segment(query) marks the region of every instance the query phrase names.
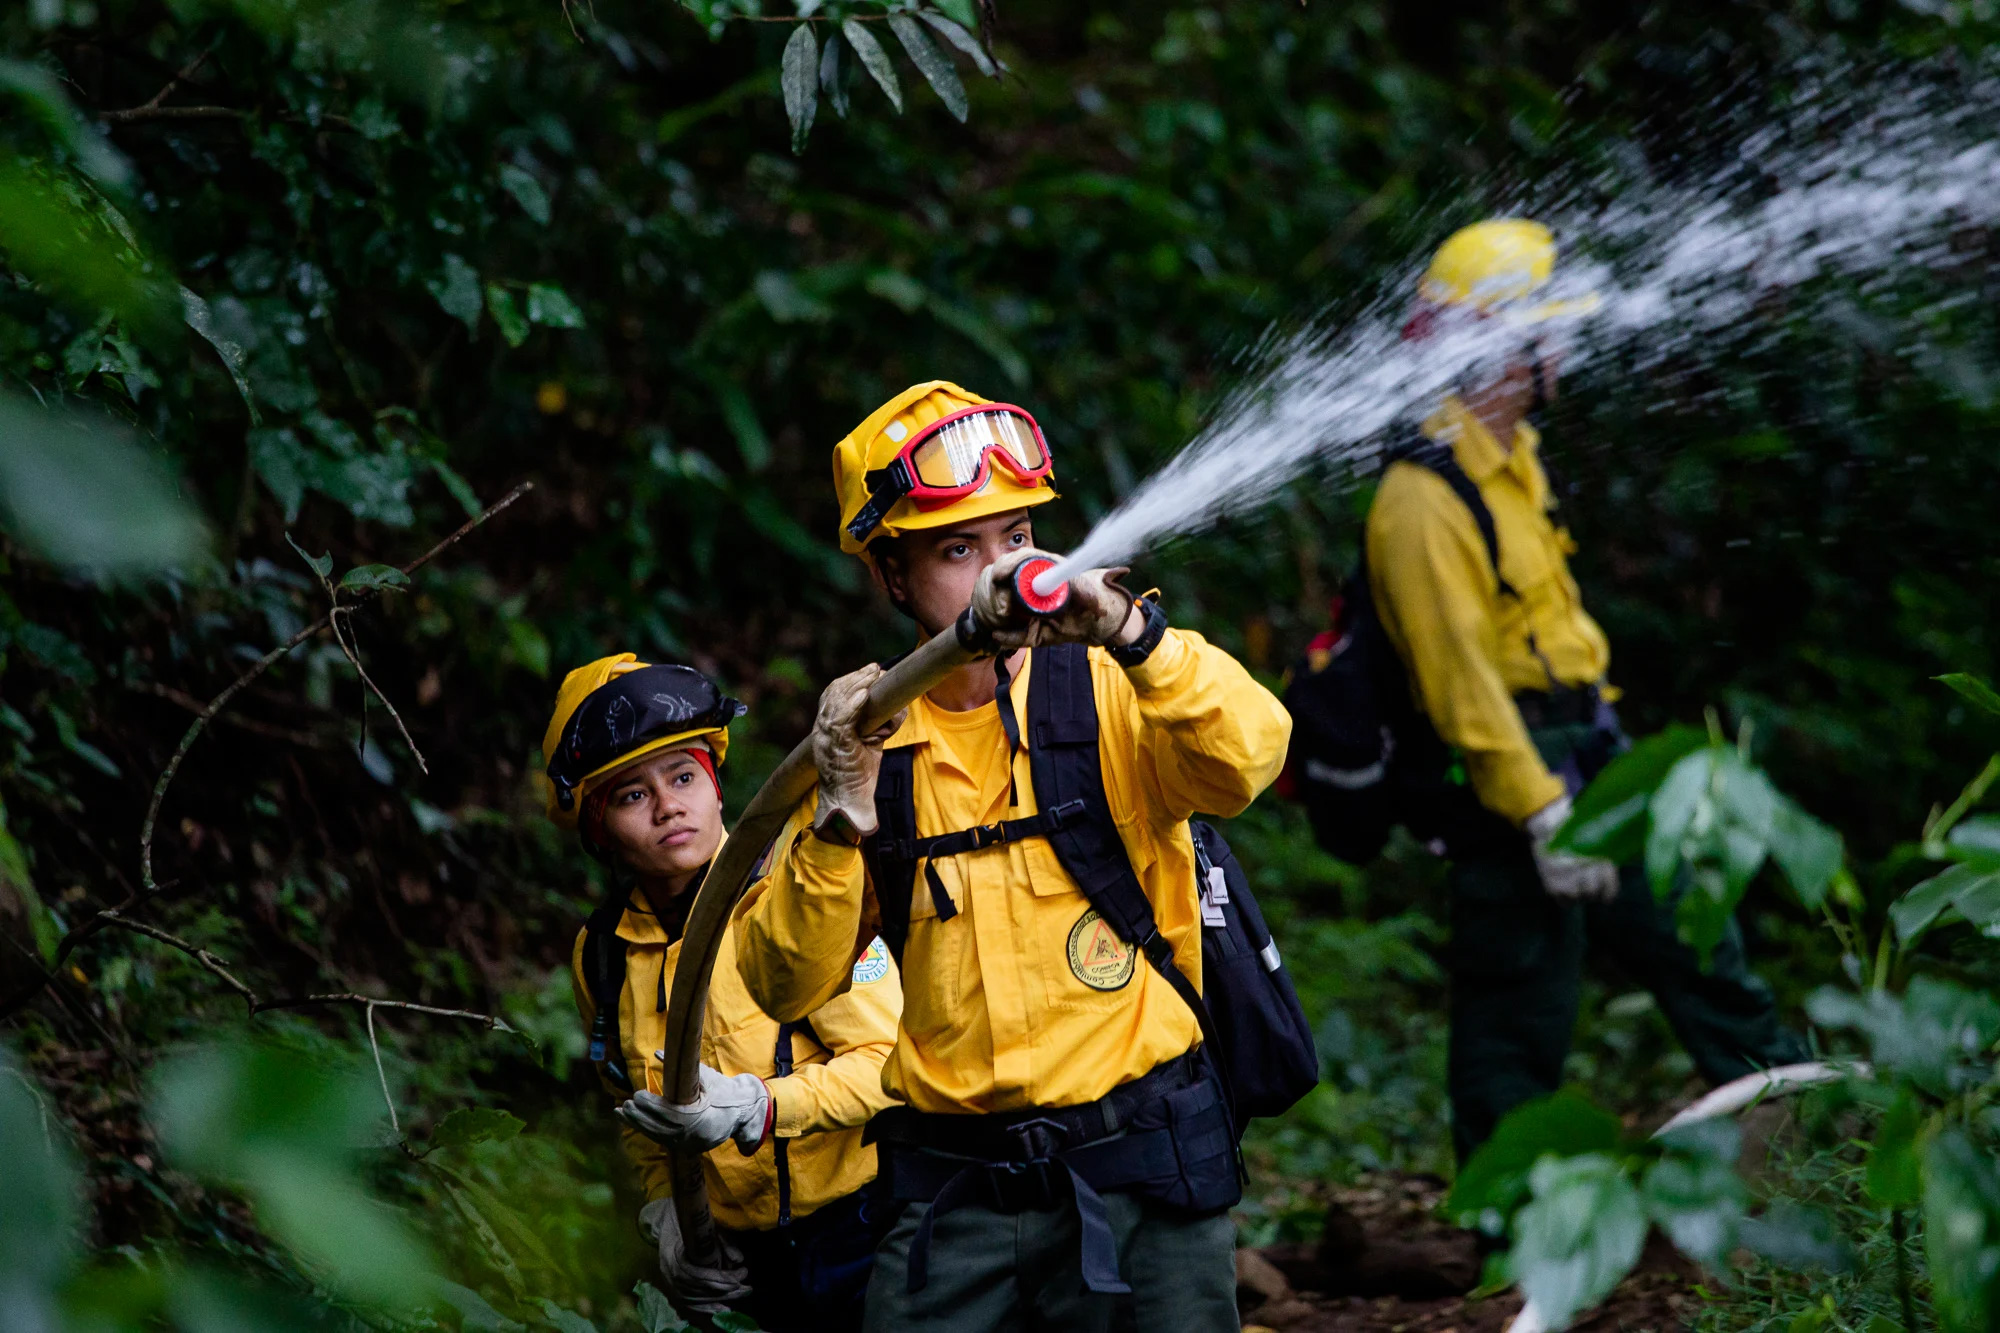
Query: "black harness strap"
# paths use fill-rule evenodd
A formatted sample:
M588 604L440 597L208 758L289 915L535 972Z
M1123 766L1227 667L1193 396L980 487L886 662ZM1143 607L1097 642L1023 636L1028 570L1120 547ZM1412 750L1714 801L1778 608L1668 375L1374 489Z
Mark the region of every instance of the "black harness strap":
M779 1024L773 1061L775 1078L785 1078L794 1071L793 1037L802 1032L817 1043L818 1039L808 1018ZM777 1186L778 1213L777 1226L786 1227L792 1224L791 1199L791 1185L788 1158L788 1139L777 1137L774 1128L774 1152Z
M1501 595L1519 600L1519 594L1501 571L1499 543L1495 521L1476 484L1459 464L1449 444L1428 439L1419 435L1416 439L1391 450L1388 456L1389 462L1404 461L1429 470L1443 480L1470 512L1483 539Z

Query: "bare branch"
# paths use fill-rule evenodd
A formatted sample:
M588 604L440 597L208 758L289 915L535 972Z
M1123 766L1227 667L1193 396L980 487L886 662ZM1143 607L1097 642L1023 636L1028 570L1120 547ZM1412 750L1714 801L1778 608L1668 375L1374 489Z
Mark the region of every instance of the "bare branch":
M161 106L149 104L127 109L100 111L96 113L101 120L112 126L157 121L241 120L258 113L242 109L218 106ZM297 124L306 124L319 128L358 132L359 127L349 118L331 114L310 118L298 113L284 112L270 117L275 120Z
M398 711L386 695L367 673L360 660L357 645L349 642L350 631L343 631L341 620L342 615L351 616L351 607L337 606L328 616L337 643L357 673L365 688L377 698L389 713L422 772L428 775L427 763ZM364 696L363 740L365 745L366 733Z
M404 1001L384 999L351 992L299 996L259 1003L256 1007L256 1012L297 1008L318 1004L351 1004L394 1009L442 1017L456 1018L482 1023L490 1030L522 1035L518 1030L499 1017L475 1011L432 1006Z
M322 750L328 748L327 739L311 733L289 729L254 719L229 714L222 716L220 720L248 732L307 748ZM205 706L201 700L183 690L154 681L126 681L126 688L134 692L148 694L168 700L191 712L200 714Z
M257 1011L259 1000L257 993L231 973L220 958L209 951L158 927L124 916L114 909L108 909L98 914L106 923L118 925L154 939L186 953L243 997L253 1016Z
M376 1005L371 1003L365 1006L366 1028L382 1091L391 1121L392 1129L400 1142L403 1138L398 1113L387 1083L379 1045L375 1030L374 1017Z

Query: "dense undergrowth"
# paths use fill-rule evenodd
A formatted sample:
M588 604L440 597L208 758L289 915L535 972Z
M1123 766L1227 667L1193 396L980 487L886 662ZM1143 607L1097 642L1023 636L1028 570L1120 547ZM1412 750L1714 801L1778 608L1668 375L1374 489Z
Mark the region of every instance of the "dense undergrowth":
M0 431L8 432L0 571L0 992L28 994L64 936L112 905L213 955L262 999L346 991L498 1016L518 1035L459 1018L375 1009L345 1003L259 1013L188 952L122 928L91 934L7 1020L6 1147L54 1145L46 1215L10 1186L0 1204L0 1283L9 1292L63 1286L77 1328L161 1315L196 1329L233 1307L251 1328L412 1321L470 1328L664 1326L643 1295L633 1192L581 1054L564 965L577 921L604 886L542 819L530 778L555 679L574 663L617 648L696 662L753 705L724 777L736 805L806 725L818 681L899 646L906 632L833 548L824 458L833 439L903 383L940 374L1030 407L1054 440L1066 503L1039 511L1046 545L1065 546L1188 436L1260 329L1366 290L1514 180L1620 144L1671 176L1728 147L1710 98L1781 102L1802 59L1975 67L1993 22L1977 4L1609 7L1409 5L1006 5L998 35L1008 80L972 79L964 126L904 68L902 117L856 76L844 120L824 101L806 153L793 157L777 87L784 24L700 23L669 4L572 6L516 0L440 4L39 0L0 12ZM1857 292L1850 320L1815 324L1773 309L1752 353L1688 371L1668 398L1604 371L1572 386L1550 426L1587 595L1612 634L1628 727L1646 733L1719 703L1785 791L1842 832L1872 930L1922 861L1904 838L1991 748L1932 675L1995 672L1992 442L2000 360L1990 235L1964 235L1966 300ZM1446 1174L1439 865L1410 844L1360 872L1317 854L1299 814L1270 798L1230 825L1316 1021L1328 1079L1301 1107L1254 1132L1247 1239L1308 1238L1319 1221L1309 1183L1385 1168ZM1277 509L1149 558L1173 612L1275 679L1348 567L1365 494L1298 486ZM1715 1327L1843 1328L1896 1319L1887 1214L1856 1191L1864 1110L1825 1111L1835 1139L1786 1141L1770 1188L1827 1208L1854 1259L1842 1277L1765 1261L1716 1290ZM316 574L407 562L525 479L534 490L344 623L415 750L324 634L276 661L187 752L142 871L141 818L192 712L338 598ZM1688 1068L1646 999L1608 976L1588 990L1571 1072L1635 1128L1691 1089ZM1754 954L1792 1016L1842 969L1843 947L1768 876L1748 886ZM412 1245L455 1284L429 1314L385 1313L367 1275ZM97 494L123 572L78 567L77 496ZM125 425L103 454L45 432L44 406ZM1991 960L1949 931L1922 946L1968 985L1991 982ZM318 1253L335 1201L373 1219L362 1185L396 1211ZM302 1066L325 1095L285 1100L257 1079ZM23 460L92 458L97 490Z

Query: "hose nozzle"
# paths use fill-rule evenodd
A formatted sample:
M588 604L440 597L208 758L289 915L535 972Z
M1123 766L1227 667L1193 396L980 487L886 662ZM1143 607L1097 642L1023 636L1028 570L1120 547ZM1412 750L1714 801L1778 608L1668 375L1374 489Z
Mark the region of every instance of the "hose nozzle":
M1036 579L1045 572L1055 567L1056 561L1048 556L1037 556L1020 563L1013 576L1015 595L1020 606L1035 616L1047 616L1060 611L1068 602L1071 590L1068 581L1059 582L1049 593L1038 592L1035 586Z

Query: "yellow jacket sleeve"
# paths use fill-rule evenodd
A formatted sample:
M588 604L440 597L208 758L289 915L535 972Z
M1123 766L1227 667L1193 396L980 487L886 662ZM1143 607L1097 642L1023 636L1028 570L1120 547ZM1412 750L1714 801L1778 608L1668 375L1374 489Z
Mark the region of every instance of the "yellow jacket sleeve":
M1192 631L1168 630L1147 661L1125 673L1135 692L1138 720L1134 733L1140 758L1140 783L1150 806L1172 824L1201 812L1227 818L1241 813L1283 769L1292 722L1282 704L1234 658Z
M859 1127L895 1101L884 1089L882 1069L895 1045L902 1011L902 997L898 973L885 948L878 946L866 956L865 964L881 973L876 979L855 985L813 1011L809 1020L814 1035L831 1056L825 1063L798 1065L792 1075L769 1082L776 1108L775 1132L781 1139L830 1130Z
M769 871L739 906L736 918L738 970L755 1004L778 1021L793 1021L815 1012L849 987L854 962L875 929L864 925L866 902L865 873L860 849L837 845L813 836L809 828L816 804L816 793L803 803L774 843Z
M1410 670L1419 704L1444 741L1461 751L1476 795L1489 808L1518 824L1563 794L1563 783L1549 771L1533 745L1501 674L1495 605L1499 589L1484 542L1473 517L1443 479L1422 468L1400 463L1388 469L1366 525L1367 561L1372 587L1385 628Z

